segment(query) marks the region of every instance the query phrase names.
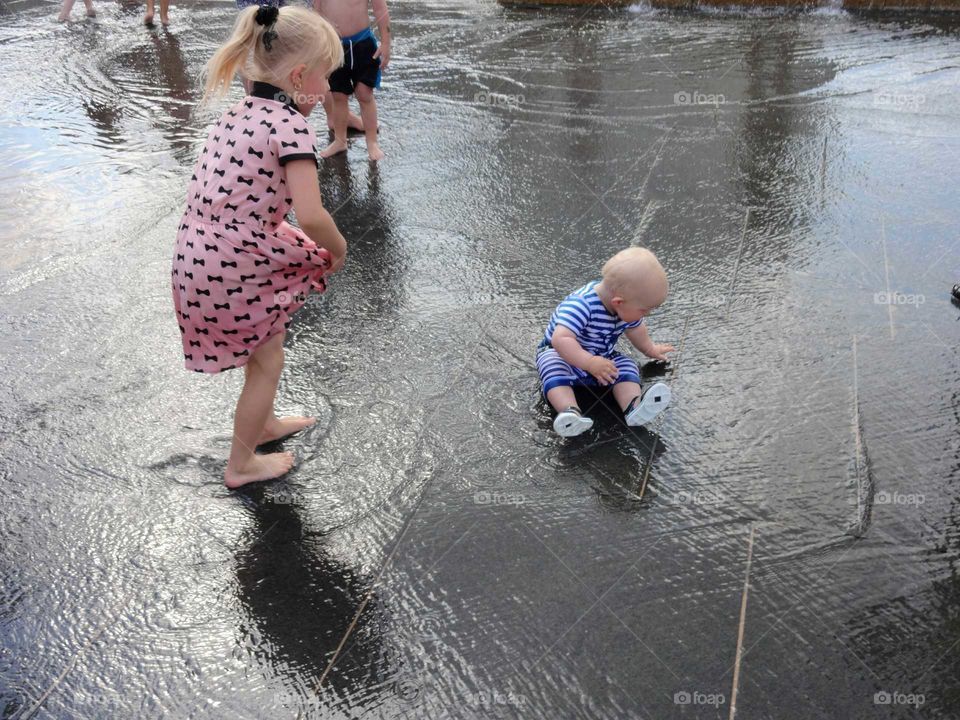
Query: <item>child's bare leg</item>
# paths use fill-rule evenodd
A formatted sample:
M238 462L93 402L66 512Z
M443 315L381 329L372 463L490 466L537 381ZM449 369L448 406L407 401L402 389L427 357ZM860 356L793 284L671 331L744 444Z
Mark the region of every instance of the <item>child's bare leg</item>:
M248 483L271 479L287 473L294 463L292 453L284 452L257 455L254 450L271 415L275 396L284 361L283 346L284 332L272 338L254 352L249 361L244 386L237 404L234 422L234 432L230 455L225 474L225 484L230 488L237 488Z
M362 118L348 108L348 117L347 128L362 132L364 129Z
M275 414L274 403L271 402L270 411L263 431L258 441L259 445L274 441L295 433L316 423L315 417L299 416L287 416L279 419ZM244 368L247 378L250 374L252 366L249 362Z
M63 22L69 19L75 0L64 0L61 11L58 17L58 21Z
M85 5L86 13L88 17L94 17L96 14L93 4L92 0L84 0Z
M577 403L573 388L569 386L557 386L550 389L547 393L547 398L557 413L553 422L553 429L559 435L566 438L578 436L593 427L593 419L583 416Z
M372 88L362 83L357 83L355 93L360 106L360 111L365 133L368 156L371 161L382 160L385 156L378 143L378 124L377 109Z
M331 92L324 95L322 103L327 119L327 124L328 130L334 130L334 121L333 117L334 109L333 93ZM354 130L363 131L363 126L361 118L350 110L348 105L348 112L347 127Z
M167 26L169 23L168 11L169 7L169 0L160 0L160 9L161 25Z
M641 386L637 383L629 381L616 383L613 387L613 394L621 410L625 412L630 403L642 393Z
M153 23L155 9L155 5L154 0L147 0L147 10L144 19L144 24L148 25L152 25Z
M569 386L557 386L550 389L546 394L547 399L556 412L560 413L571 407L579 409L573 388Z
M333 102L334 140L320 154L322 158L327 158L347 150L347 139L346 139L348 107L348 96L342 93L332 92Z
M277 417L271 409L271 411L259 440L257 444L262 444L277 440L300 431L316 423L316 418L307 416L293 416Z

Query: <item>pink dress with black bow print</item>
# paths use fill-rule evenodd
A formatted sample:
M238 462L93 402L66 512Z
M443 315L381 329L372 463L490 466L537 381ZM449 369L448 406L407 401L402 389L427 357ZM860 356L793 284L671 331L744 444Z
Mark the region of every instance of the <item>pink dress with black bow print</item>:
M177 236L172 272L173 299L180 327L186 369L214 373L244 365L256 348L289 325L291 314L301 307L310 291L325 291L324 275L330 266L330 254L284 220L293 203L285 179L285 163L306 158L316 162L315 136L311 127L277 87L255 82L252 94L223 114L211 130L191 178L186 207Z

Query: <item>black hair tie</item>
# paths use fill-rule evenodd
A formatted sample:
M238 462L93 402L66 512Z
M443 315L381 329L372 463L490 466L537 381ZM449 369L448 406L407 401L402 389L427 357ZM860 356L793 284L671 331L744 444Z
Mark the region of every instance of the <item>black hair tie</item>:
M269 26L274 24L277 20L279 13L279 9L274 6L260 6L257 11L255 17L257 24L264 26Z
M258 24L267 28L263 35L263 39L264 47L268 52L272 50L272 41L279 36L273 29L279 15L279 8L274 6L260 6L257 11L255 16L255 20Z

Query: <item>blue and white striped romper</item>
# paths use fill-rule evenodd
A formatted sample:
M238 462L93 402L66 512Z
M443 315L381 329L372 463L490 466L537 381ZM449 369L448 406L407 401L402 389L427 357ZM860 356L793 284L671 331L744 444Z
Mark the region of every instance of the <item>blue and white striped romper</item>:
M593 281L569 294L557 307L551 317L543 339L538 347L537 364L544 394L557 386L596 385L596 380L587 372L564 361L551 345L553 333L559 325L573 332L582 348L590 353L611 359L618 368L619 374L614 383L631 381L640 384L639 368L634 360L615 351L615 347L623 331L641 325L643 320L626 323L616 316L609 313L594 289L600 280Z

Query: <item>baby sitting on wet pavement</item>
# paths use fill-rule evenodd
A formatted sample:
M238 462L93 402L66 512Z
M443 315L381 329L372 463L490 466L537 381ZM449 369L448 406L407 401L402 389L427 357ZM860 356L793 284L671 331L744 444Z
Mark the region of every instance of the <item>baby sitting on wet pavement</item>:
M594 420L583 415L577 403L573 387L578 386L594 387L610 385L628 426L641 426L650 422L666 409L671 399L670 386L658 381L642 391L639 367L633 359L614 350L623 333L635 348L652 359L666 362L668 353L676 350L672 345L653 343L643 319L666 300L668 285L665 271L653 253L645 248L631 247L617 253L602 266L600 280L594 280L569 294L554 310L537 352L537 366L545 396L557 413L552 427L561 437L573 437L591 429Z

